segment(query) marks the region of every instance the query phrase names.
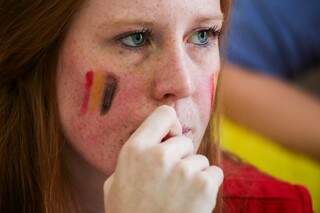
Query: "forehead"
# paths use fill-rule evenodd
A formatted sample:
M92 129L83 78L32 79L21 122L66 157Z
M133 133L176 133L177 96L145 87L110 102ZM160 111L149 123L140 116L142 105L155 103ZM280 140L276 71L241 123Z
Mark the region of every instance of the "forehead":
M145 22L149 22L153 23L157 22L167 24L173 21L187 21L197 17L214 17L221 19L220 0L89 0L83 9L83 14L101 21L110 21L120 22L123 20L131 19L142 20Z

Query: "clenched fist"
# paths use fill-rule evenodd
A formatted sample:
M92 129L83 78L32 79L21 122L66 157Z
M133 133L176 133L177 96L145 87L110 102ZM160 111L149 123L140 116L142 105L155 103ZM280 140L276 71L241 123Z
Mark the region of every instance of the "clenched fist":
M188 137L182 135L182 129L174 109L168 106L160 106L151 114L131 136L125 144L120 152L117 166L113 175L108 178L104 185L105 213L211 213L215 206L218 190L223 180L223 173L221 169L215 166L210 166L208 160L205 156L196 154L193 143ZM172 136L164 140L168 135Z

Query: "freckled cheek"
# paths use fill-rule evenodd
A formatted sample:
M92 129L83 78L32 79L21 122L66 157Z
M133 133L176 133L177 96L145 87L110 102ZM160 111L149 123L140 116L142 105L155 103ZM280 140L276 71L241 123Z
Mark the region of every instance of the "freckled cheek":
M148 109L148 105L145 85L141 77L137 79L133 76L129 77L123 76L117 77L118 81L116 90L108 89L108 83L100 96L99 96L101 100L98 101L89 99L97 99L93 97L89 97L87 88L91 83L91 78L89 74L89 80L84 87L83 102L81 108L81 116L78 118L84 123L88 123L92 130L91 133L94 132L98 136L104 138L108 136L108 138L122 138L128 137L144 117ZM115 93L111 96L108 92ZM101 107L90 107L90 105L97 106Z
M216 90L220 69L221 69L220 64L219 52L218 48L212 53L211 57L206 57L206 60L203 64L203 70L207 70L208 71L207 75L202 76L201 84L199 88L199 92L203 94L199 94L207 97L203 99L209 99L209 104L211 108L214 108L215 102Z
M217 75L210 75L212 76L207 76L202 79L201 78L201 83L198 88L195 95L195 98L199 108L199 110L202 116L202 119L207 120L210 116L210 115L215 103L215 95L217 79Z
M132 75L132 76L122 78L120 88L118 93L114 100L114 104L109 113L121 122L120 126L125 126L131 134L145 118L153 109L152 104L148 98L148 89L146 88L147 82L144 82L143 78Z
M117 93L115 95L110 108L106 114L101 114L101 110L97 107L97 111L91 111L89 110L83 114L79 113L82 107L83 106L78 106L72 116L74 118L67 122L66 131L73 146L88 160L103 170L110 169L114 167L117 157L123 145L150 112L153 110L151 102L147 98L146 82L141 77L137 78L133 74L130 78L125 76L119 76L119 85ZM88 85L84 81L82 97L85 101L86 97L85 92Z

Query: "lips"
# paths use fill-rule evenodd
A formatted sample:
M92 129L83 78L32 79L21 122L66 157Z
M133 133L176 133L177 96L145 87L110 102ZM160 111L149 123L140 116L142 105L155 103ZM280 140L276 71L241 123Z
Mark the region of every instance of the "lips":
M191 132L191 128L187 127L183 127L182 132L182 134L186 135L184 134L187 134L190 130Z

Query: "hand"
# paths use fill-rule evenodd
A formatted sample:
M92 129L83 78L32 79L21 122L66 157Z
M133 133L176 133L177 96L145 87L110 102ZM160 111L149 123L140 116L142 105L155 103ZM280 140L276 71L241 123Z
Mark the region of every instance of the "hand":
M217 167L209 165L209 161L205 156L195 154L193 143L190 139L182 135L182 129L174 109L168 106L160 106L151 114L131 136L121 150L117 166L113 175L105 182L104 187L105 212L108 213L161 213L211 213L215 206L218 190L223 180L223 174L221 169ZM173 136L163 142L161 142L168 134Z

